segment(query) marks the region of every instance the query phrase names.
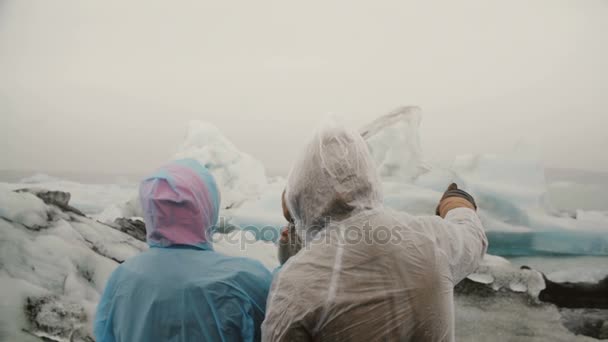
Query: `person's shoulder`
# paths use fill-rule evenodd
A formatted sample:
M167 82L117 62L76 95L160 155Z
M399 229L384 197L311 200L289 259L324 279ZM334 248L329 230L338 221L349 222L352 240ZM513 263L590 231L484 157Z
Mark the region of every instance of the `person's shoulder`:
M217 256L218 262L225 263L229 263L235 265L239 265L245 268L256 267L254 268L260 267L264 268L263 264L259 261L250 257L244 256L234 256L214 251L213 253Z
M280 281L283 285L296 287L303 286L312 281L321 281L330 277L331 267L334 263L335 251L329 251L334 248L321 246L325 242L321 242L317 245L314 245L307 249L303 249L289 259L276 273L274 277L278 280L280 277Z
M149 248L126 259L116 267L112 274L117 281L123 279L131 279L135 276L139 277L143 275L147 277L151 277L157 273L151 270L157 269L162 266L158 266L166 263L166 259L156 253L158 252L156 248Z
M109 276L106 282L106 289L114 288L126 278L128 277L129 271L130 266L132 262L130 260L137 258L138 254L128 259L123 262L118 264L112 271Z
M217 265L226 269L229 269L233 271L242 275L258 277L271 279L272 276L269 270L259 261L248 257L232 256L217 253L218 258Z
M152 257L154 250L150 248L144 250L139 253L129 257L126 259L121 263L120 264L117 269L123 269L128 268L137 264L151 257Z

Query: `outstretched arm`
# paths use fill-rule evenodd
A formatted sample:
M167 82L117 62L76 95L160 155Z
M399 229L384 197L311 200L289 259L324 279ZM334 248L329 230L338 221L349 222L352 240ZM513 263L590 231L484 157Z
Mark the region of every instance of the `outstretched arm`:
M476 212L477 206L472 196L466 192L458 188L456 184L452 183L445 192L435 212L443 219L434 218L435 236L440 248L446 255L449 262L454 284L458 283L470 273L474 272L487 250L488 243L483 226Z

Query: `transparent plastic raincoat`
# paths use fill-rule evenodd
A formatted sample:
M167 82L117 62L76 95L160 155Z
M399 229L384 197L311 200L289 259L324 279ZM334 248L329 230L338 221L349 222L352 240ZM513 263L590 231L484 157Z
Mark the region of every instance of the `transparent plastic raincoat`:
M207 169L194 160L179 160L163 167L150 177L143 181L140 187L140 198L144 211L148 242L150 249L126 261L115 270L108 281L97 310L94 329L96 341L252 341L260 339L260 326L265 313L265 305L272 275L262 264L250 259L225 256L213 251L211 240L212 227L217 223L220 197L215 181Z
M384 208L382 204L381 185L366 144L359 134L334 125L330 125L318 131L290 172L286 188L286 202L300 236L305 243L302 250L285 263L274 279L268 300L266 317L262 327L262 340L267 341L450 341L454 340L454 319L453 286L476 269L487 248L487 239L475 210L460 208L451 210L444 219L437 216L415 217Z

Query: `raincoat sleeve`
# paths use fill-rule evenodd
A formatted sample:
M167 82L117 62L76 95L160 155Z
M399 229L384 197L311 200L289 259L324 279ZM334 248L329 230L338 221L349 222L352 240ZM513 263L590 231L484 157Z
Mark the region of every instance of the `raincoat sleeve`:
M94 334L97 342L112 342L116 341L114 334L111 314L112 310L113 300L116 290L116 282L118 270L117 268L112 274L107 282L101 298L97 308L94 324Z
M455 285L477 269L479 263L485 254L487 250L488 243L483 226L477 214L474 210L466 208L457 208L449 211L444 220L437 216L429 217L435 236L435 240L441 252L445 254L449 263L453 283Z

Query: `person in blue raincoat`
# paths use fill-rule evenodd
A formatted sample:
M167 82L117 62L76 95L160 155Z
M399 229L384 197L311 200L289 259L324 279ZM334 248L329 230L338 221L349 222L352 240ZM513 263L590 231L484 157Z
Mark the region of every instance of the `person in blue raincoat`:
M98 342L123 341L255 341L260 339L260 327L265 315L266 300L272 278L270 272L260 263L251 259L231 257L214 252L211 239L212 229L217 222L220 203L220 195L214 179L207 169L194 160L187 159L173 162L161 168L154 174L143 181L140 186L140 199L144 212L147 234L148 250L126 261L113 272L107 283L97 310L94 327L94 334Z

